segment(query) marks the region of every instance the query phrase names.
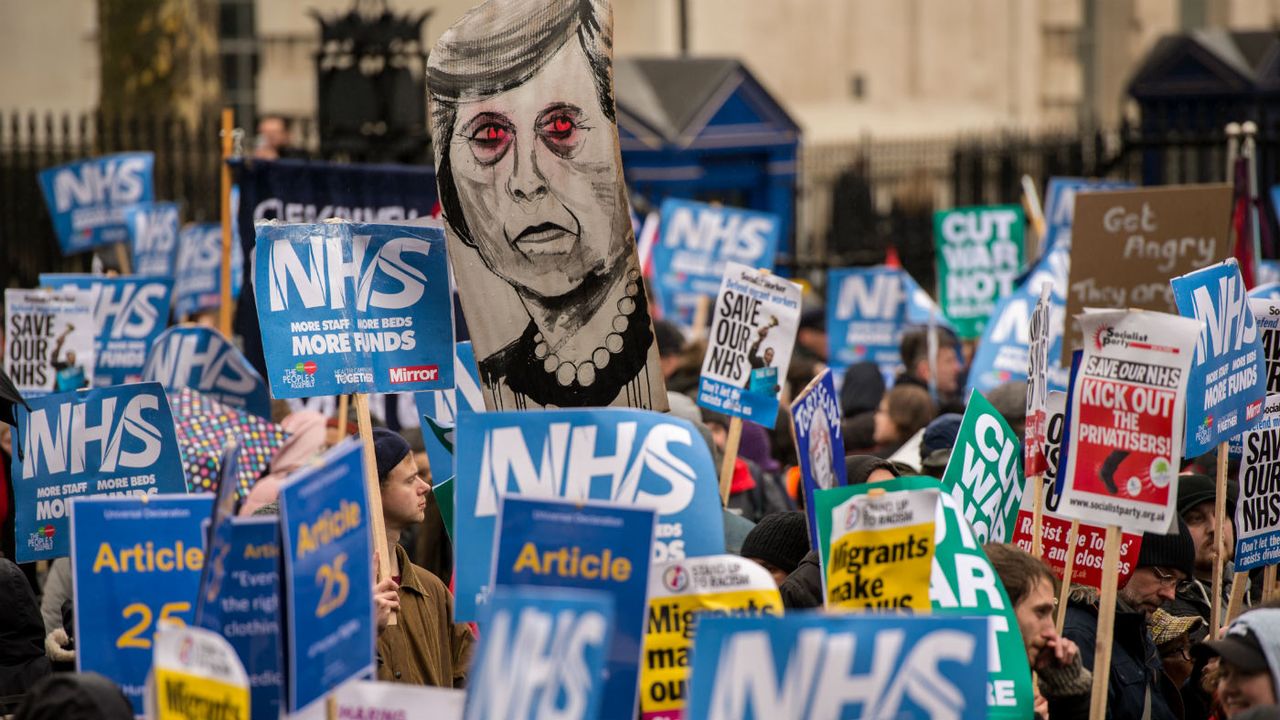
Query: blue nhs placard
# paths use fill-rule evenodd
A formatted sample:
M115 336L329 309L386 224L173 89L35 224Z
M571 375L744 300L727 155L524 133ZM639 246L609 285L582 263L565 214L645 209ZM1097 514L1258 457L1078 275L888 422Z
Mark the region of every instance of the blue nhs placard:
M699 297L714 298L719 289L726 263L734 262L759 269L773 270L779 241L781 222L774 214L668 198L661 205L661 235L651 251L655 292L665 316L687 328L691 323Z
M987 619L897 615L882 613L837 616L815 613L798 613L780 617L729 617L709 615L698 621L689 686L690 700L684 717L747 720L842 718L890 718L908 720L944 717L971 720L987 718L986 684L989 629Z
M84 274L40 274L41 286L57 289L73 288L89 290L98 289L98 300L95 310L96 327L94 385L99 387L138 382L150 347L167 325L171 304L173 284L171 278L130 276L109 277Z
M535 412L491 412L462 414L457 431L457 456L469 460L458 464L455 501L456 597L455 614L459 620L472 620L488 589L494 551L495 522L501 497L513 495L544 499L598 500L656 510L659 516L652 561L659 562L724 552L723 521L715 470L706 444L688 421L650 411L614 408L587 410L550 410Z
M1185 456L1193 457L1206 453L1219 443L1244 432L1261 421L1266 397L1265 357L1256 319L1250 307L1244 283L1235 259L1228 260L1170 280L1179 314L1202 322L1188 384L1193 391L1187 394Z
M257 227L254 287L270 385L274 398L291 398L350 393L400 392L449 389L454 386L452 294L450 290L444 235L440 228L394 225L330 223L295 225L264 224Z
M480 623L484 629L472 665L464 715L464 720L531 720L553 717L563 720L593 720L599 717L605 693L605 659L612 640L613 606L610 596L597 591L528 587L498 588L486 606ZM634 712L604 717L633 717Z
M160 382L167 392L176 392L184 388L191 388L226 405L267 419L271 419L270 396L265 383L249 361L232 342L210 327L190 325L168 328L156 339L149 352L142 373L143 380Z
M42 192L64 255L79 253L100 245L130 240L123 213L125 206L154 199L153 171L154 155L148 152L116 154L73 162L41 171L39 177Z
M129 236L132 255L132 270L135 274L173 277L179 238L179 205L172 202L144 202L125 207L123 214Z

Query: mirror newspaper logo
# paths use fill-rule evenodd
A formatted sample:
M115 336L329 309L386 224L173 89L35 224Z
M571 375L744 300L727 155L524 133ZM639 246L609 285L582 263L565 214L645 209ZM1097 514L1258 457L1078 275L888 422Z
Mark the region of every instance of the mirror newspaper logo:
M433 382L439 379L438 365L395 367L389 369L389 380L391 384L417 383L424 382Z

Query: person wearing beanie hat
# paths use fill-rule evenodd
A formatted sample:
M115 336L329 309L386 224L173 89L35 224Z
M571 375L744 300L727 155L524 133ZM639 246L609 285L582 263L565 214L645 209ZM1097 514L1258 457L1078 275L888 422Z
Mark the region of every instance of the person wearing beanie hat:
M746 536L739 553L742 557L755 561L769 571L779 586L793 572L810 549L806 517L802 511L771 512L762 518Z
M472 632L467 626L453 623L453 596L439 578L411 562L406 551L398 542L402 532L412 525L423 522L430 486L420 474L409 443L397 433L385 428L373 428L373 442L387 543L380 546L390 559L392 577L383 579L374 590L379 594L378 680L441 687L458 687L464 684L474 642ZM381 617L386 605L398 608L397 625L384 625ZM388 588L396 593L387 603L382 596Z
M1025 432L1025 411L1027 384L1025 380L1010 380L994 388L985 394L987 399L1006 421L1014 432L1016 437L1023 437Z
M1152 720L1176 720L1181 717L1182 700L1178 689L1161 670L1156 647L1148 625L1150 615L1173 600L1177 584L1191 575L1194 567L1194 548L1187 526L1179 520L1176 532L1168 535L1144 533L1137 561L1127 581L1119 590L1115 606L1107 608L1099 608L1097 590L1076 585L1071 592L1062 635L1076 643L1087 668L1093 670L1096 650L1098 617L1101 612L1115 613L1107 707L1107 717L1116 720L1127 718L1148 718Z
M1235 542L1233 521L1238 492L1238 485L1233 481L1227 482L1226 516L1221 532L1225 551L1219 623L1210 623L1213 570L1218 563L1217 546L1219 531L1216 520L1216 482L1211 476L1200 474L1184 474L1179 476L1176 506L1179 517L1188 527L1195 551L1194 570L1191 577L1179 584L1174 601L1168 609L1175 615L1198 615L1212 628L1226 623L1225 613L1232 593L1233 567L1229 564L1234 555ZM1250 595L1245 591L1244 597L1247 604Z
M1221 639L1206 642L1195 648L1196 655L1201 658L1216 657L1220 660L1216 672L1216 694L1222 710L1221 716L1233 720L1248 718L1280 718L1280 708L1276 707L1280 693L1280 609L1261 608L1241 614L1226 630Z
M955 413L944 413L933 420L926 426L919 449L922 473L941 479L948 462L962 423L963 416Z

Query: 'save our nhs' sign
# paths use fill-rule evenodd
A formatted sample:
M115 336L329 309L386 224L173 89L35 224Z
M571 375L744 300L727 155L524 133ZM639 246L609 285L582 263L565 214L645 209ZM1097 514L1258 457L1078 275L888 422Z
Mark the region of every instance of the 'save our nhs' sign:
M472 459L457 466L456 528L458 552L456 614L460 620L472 620L488 591L488 570L492 566L495 521L501 496L512 494L530 497L607 501L655 509L659 515L654 548L654 563L724 552L723 521L713 464L707 447L689 422L650 411L610 408L591 410L549 410L537 413L515 412L465 413L458 418L457 457Z
M148 152L116 154L78 161L40 171L39 178L42 192L64 255L79 253L100 245L128 241L129 237L123 214L124 207L135 203L153 201L153 154Z
M454 386L452 304L443 231L438 228L391 225L326 223L311 225L263 224L257 228L254 287L270 385L275 398L292 398L360 392L393 392L449 389Z

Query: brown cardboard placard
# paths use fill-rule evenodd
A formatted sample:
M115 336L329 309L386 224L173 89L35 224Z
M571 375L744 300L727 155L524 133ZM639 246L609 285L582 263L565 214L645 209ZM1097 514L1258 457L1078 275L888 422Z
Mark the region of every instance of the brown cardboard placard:
M1130 190L1079 193L1075 200L1062 362L1069 365L1072 351L1080 347L1080 328L1074 317L1085 307L1110 308L1136 308L1177 314L1169 279L1222 261L1231 255L1229 235L1232 187L1226 183L1159 187Z

